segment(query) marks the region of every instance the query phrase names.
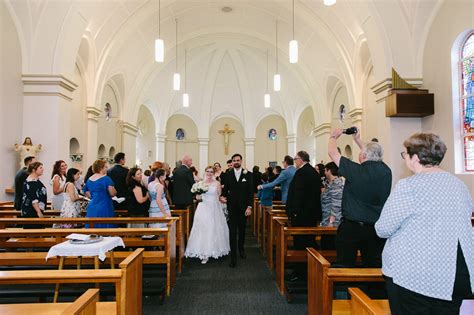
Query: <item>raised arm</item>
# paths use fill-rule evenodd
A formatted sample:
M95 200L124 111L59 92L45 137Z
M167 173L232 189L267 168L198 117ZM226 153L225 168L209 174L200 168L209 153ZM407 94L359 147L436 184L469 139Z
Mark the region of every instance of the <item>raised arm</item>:
M336 140L340 137L342 133L342 129L338 128L332 130L328 143L328 153L332 161L338 166L339 166L341 155L337 149L337 145Z

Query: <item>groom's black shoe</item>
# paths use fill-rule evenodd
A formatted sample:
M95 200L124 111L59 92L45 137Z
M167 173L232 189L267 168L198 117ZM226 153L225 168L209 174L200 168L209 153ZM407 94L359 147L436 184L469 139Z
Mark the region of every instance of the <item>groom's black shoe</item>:
M229 265L229 267L234 268L236 267L236 263L235 262L231 262Z
M242 259L246 259L247 255L246 257L246 254L244 250L240 250L239 253L239 254Z

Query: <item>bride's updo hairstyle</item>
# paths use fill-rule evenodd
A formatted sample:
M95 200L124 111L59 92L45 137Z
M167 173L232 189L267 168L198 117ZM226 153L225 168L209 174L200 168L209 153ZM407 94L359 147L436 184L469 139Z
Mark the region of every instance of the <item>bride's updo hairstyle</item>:
M213 166L210 165L205 168L205 172L207 172L208 169L212 170L213 173L215 173L215 170Z

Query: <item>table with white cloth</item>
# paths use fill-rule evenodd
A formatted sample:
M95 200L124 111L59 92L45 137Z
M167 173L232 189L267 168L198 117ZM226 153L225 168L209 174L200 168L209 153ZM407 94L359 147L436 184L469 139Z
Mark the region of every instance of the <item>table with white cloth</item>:
M77 269L80 269L82 257L94 257L94 268L99 270L99 260L104 261L108 252L110 252L110 261L111 267L113 270L115 265L114 261L113 248L121 246L121 247L126 247L121 237L103 237L102 240L94 243L84 244L73 244L68 240L62 243L52 246L47 253L46 259L53 257L59 257L59 270L62 270L64 265L64 261L66 257L77 257ZM59 289L59 284L56 284L56 287L53 302L57 301Z

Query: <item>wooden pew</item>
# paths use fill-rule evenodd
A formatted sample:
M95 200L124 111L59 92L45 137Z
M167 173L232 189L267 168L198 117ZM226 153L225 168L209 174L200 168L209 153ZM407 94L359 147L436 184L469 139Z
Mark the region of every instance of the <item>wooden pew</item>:
M333 286L334 282L379 282L383 281L382 273L380 268L331 268L328 260L319 252L312 248L307 248L308 280L308 315L330 315L342 309L345 310L349 308L349 301L345 300L337 300L333 302Z
M143 249L137 249L119 264L120 269L86 270L52 270L0 271L0 284L25 284L90 283L112 283L115 285L116 299L116 313L121 315L134 314L141 314L142 310L142 271Z
M357 288L349 288L348 290L351 296L351 303L350 301L352 315L387 315L391 314L388 300L378 300L370 299L361 289ZM465 315L474 314L474 300L464 300L461 306L459 315Z
M262 213L261 222L258 223L261 225L260 231L261 237L261 245L264 256L267 254L267 250L268 246L267 245L269 241L269 233L272 229L270 226L272 222L272 217L276 216L281 217L286 217L285 205L279 204L281 205L274 205L271 210L267 209L268 210Z
M21 217L21 211L13 209L9 209L11 210L0 210L0 217L6 217L4 218L13 217ZM59 217L62 211L58 210L45 210L43 213L44 217ZM127 210L115 210L115 213L116 217L121 217L129 215ZM86 212L84 211L80 214L84 217L86 216Z
M121 236L124 242L127 247L155 247L160 246L164 247L164 251L145 251L145 264L161 264L166 265L166 290L168 297L175 283L176 275L176 239L175 224L176 218L168 219L160 218L155 219L167 220L168 228L100 228L78 229L4 229L0 230L0 248L14 249L21 248L49 248L66 240L65 237L72 233L84 233L101 235L106 236ZM35 256L34 253L0 253L0 265L41 265L41 256ZM120 260L127 256L127 252L120 252L114 252L114 259ZM157 235L162 236L159 240L147 239L142 239L142 235ZM84 264L90 263L90 260L83 259ZM43 265L48 264L44 260ZM23 259L23 263L19 262Z
M80 225L88 223L93 228L95 224L102 223L118 224L126 226L127 223L165 223L169 221L167 218L145 217L128 217L106 218L59 218L55 217L53 218L31 218L27 219L23 218L0 218L0 229L10 226L26 224L35 224L52 227L54 224L65 223L78 224ZM176 243L178 255L178 272L182 272L182 264L184 257L184 237L182 224L184 219L182 215L179 211L174 215L177 217L176 226Z
M265 231L265 236L266 242L265 240L266 249L265 251L267 260L267 264L271 271L274 269L274 256L273 249L276 243L276 232L278 224L276 219L284 220L288 220L285 212L281 210L272 210L265 213L264 221L266 226Z
M256 196L256 194L254 194L252 211L251 220L251 224L254 237L255 236L257 236L257 223L256 219L259 200Z
M277 229L276 252L276 278L277 286L281 294L288 296L285 286L284 272L286 263L295 262L301 263L306 262L307 258L306 250L288 250L289 238L298 235L313 235L317 236L324 235L336 235L337 229L333 227L291 227L287 226L288 220L275 219L278 225ZM335 256L335 251L325 251L326 254Z
M117 314L116 306L116 302L99 302L99 289L88 289L87 291L72 303L34 303L12 304L0 304L0 314L5 315L19 315L23 314L36 315L64 315L68 314L77 315Z

